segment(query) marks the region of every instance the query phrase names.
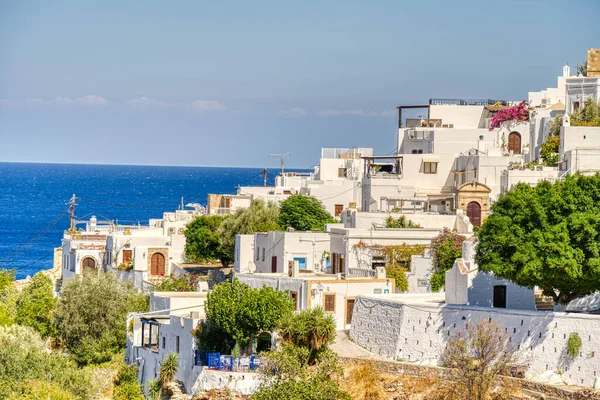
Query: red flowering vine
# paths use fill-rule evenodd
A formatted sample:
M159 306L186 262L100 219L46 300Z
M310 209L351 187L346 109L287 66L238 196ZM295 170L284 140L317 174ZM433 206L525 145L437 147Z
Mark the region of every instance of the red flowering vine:
M529 121L529 110L526 108L525 101L523 101L515 106L505 109L498 111L496 115L491 119L490 124L489 131L501 127L502 123L509 121L513 121L518 124Z

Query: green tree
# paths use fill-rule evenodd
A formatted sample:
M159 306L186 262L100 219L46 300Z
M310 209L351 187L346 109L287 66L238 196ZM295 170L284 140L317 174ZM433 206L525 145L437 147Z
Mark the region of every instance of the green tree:
M445 272L452 268L456 259L461 257L462 253L462 243L465 239L464 237L446 228L444 228L442 233L433 239L431 249L433 268L433 273L430 282L432 291L437 292L445 285Z
M56 305L56 300L53 294L53 281L45 274L38 271L34 276L29 284L24 288L19 296L17 303L17 315L16 322L24 326L30 326L36 330L45 338L55 334L55 329L51 319Z
M239 234L250 234L258 232L264 232L280 230L278 222L279 216L279 206L273 202L266 202L263 200L259 199L253 201L248 208L238 209L235 214L231 215L222 222L218 230L220 241L223 251L225 251L232 260L234 256L235 246L235 237Z
M600 286L600 174L588 177L576 174L554 183L543 181L533 188L526 184L519 184L512 190L502 195L492 207L492 213L480 229L476 257L480 270L493 272L497 276L527 287L539 286L545 295L553 297L556 304L566 305L571 300L597 291Z
M326 315L321 307L316 307L309 310L304 310L298 313L285 315L279 322L278 331L285 344L307 349L308 353L306 359L306 364L315 364L321 352L326 351L335 338L335 321L333 315Z
M108 273L100 274L74 278L66 283L63 288L53 318L58 334L73 357L79 364L98 363L110 360L115 353L120 351L125 346L126 332L126 317L129 312L146 311L148 307L148 297L138 293L131 283L118 280L115 275Z
M281 202L280 206L279 225L285 229L290 227L300 231L317 230L323 231L325 224L335 222L331 215L326 210L321 202L317 199L313 197L300 194L294 194L287 199Z
M196 218L188 224L184 234L186 238L185 254L188 261L201 263L208 262L213 262L220 260L224 265L228 265L233 259L221 246L220 239L218 232L220 226L227 217L219 216L209 216L203 215Z
M320 352L314 367L307 368L310 352L307 348L289 344L285 344L276 352L268 353L264 356L266 363L264 370L269 383L264 385L250 398L254 400L289 399L294 400L349 400L352 398L338 386L337 381L342 378L342 370L338 365L338 357L332 350L328 349Z
M600 126L600 105L597 100L590 96L585 102L583 107L581 107L571 114L570 122L571 126Z
M4 270L0 270L0 326L5 326L13 324L15 321L17 316L16 305L18 297L18 292L16 288L13 284L15 277L14 270Z
M540 151L540 156L546 166L556 166L558 162L559 155L560 139L560 130L562 126L563 115L556 115L550 129L550 134L546 140L542 145Z
M395 283L396 290L402 292L406 292L409 285L407 275L407 271L405 268L389 265L385 267L386 273L386 278L394 279Z
M260 289L253 289L234 278L234 282L224 282L214 286L212 291L208 294L205 307L208 325L205 330L208 334L211 330L224 332L227 336L220 339L221 340L230 338L243 348L249 345L256 335L264 331L271 333L281 318L292 313L293 305L288 293L284 291L278 291L272 288L264 286ZM214 335L200 336L207 340ZM214 347L219 345L213 343L206 345Z

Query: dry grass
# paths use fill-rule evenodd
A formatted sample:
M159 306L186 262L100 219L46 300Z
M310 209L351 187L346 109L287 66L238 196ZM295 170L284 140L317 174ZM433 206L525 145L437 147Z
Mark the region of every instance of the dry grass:
M388 380L384 378L383 374L374 368L373 362L367 362L362 364L354 366L350 368L347 375L344 380L340 382L341 388L347 392L354 400L384 400L389 398L389 397L384 389L384 384Z

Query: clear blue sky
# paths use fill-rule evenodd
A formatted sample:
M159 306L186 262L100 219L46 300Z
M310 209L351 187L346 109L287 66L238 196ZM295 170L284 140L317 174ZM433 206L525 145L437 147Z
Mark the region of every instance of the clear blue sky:
M396 140L396 105L443 97L526 99L527 92L554 86L564 64L574 65L585 60L588 47L600 47L600 0L408 1L158 1L59 1L0 0L0 161L20 161L172 165L277 166L270 153L291 152L289 167L308 167L318 159L321 147L373 147L383 155L393 150Z

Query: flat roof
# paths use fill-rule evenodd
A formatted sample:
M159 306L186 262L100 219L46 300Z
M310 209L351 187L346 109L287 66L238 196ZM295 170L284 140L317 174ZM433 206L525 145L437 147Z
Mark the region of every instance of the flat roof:
M386 278L378 279L374 277L349 277L347 276L343 279L338 279L336 274L326 274L304 273L301 272L297 277L291 277L286 273L237 273L236 276L242 276L262 278L271 278L276 279L285 278L309 281L330 281L334 280L340 283L358 281L363 284L365 280L376 282L392 281L392 278Z

